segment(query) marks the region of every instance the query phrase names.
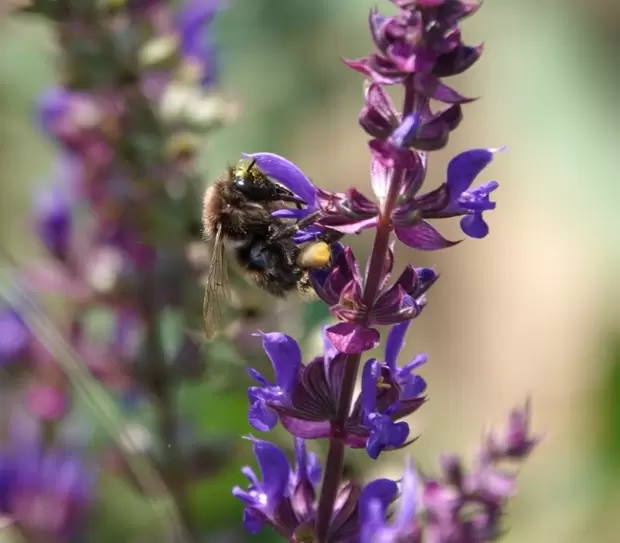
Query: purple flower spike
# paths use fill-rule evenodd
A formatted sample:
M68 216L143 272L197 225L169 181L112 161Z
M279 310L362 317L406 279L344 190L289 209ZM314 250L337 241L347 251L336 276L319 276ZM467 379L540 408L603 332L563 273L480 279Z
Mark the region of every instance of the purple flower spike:
M354 354L364 352L375 348L379 343L380 336L378 331L352 322L343 322L328 328L326 333L328 338L337 350L346 354Z

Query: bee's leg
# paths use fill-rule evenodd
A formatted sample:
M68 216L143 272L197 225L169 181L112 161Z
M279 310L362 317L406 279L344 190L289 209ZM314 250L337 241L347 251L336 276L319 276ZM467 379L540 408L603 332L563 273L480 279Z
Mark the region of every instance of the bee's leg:
M285 238L289 238L295 235L300 230L312 224L318 220L323 212L320 211L316 211L294 223L290 224L284 224L279 226L272 231L268 242L274 242Z
M327 230L318 237L318 241L322 241L330 245L342 239L345 235L344 233L333 230Z

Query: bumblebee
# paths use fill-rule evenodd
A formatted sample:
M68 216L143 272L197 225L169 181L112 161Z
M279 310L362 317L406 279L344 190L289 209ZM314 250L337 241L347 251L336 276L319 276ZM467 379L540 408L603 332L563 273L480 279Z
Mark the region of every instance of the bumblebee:
M327 232L319 239L300 246L291 239L300 228L313 222L311 217L297 223L283 220L272 216L272 211L293 205L301 208L303 201L288 189L272 181L257 167L254 161L244 166L242 162L234 168L229 168L223 177L210 186L205 193L203 204L203 229L206 239L212 243L212 259L207 275L203 306L204 327L207 339L211 339L218 330L220 316L229 299L229 291L225 253L226 248L232 249L237 262L248 279L258 287L275 297L284 298L293 292L312 293L308 270L328 266L331 258L330 244L343 236L337 232Z

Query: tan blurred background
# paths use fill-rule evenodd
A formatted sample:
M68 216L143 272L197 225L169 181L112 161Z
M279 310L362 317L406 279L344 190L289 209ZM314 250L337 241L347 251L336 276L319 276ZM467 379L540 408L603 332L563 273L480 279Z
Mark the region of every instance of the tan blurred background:
M619 162L620 5L614 0L488 0L478 14L464 25L468 42L485 42L485 55L456 85L463 93L483 98L465 108L465 119L446 150L431 156L431 178L440 183L449 157L468 148L508 146L479 180L499 179L498 209L488 215L492 235L481 241L470 240L440 254L400 251L399 264L436 265L443 277L430 292L428 308L412 328L406 354L427 351L430 362L423 371L428 380L430 401L414 419L414 431L423 436L409 451L427 468L441 450L473 453L482 431L490 423L501 424L510 408L532 395L535 430L547 436L522 473L520 496L513 502L507 543L591 542L612 543L620 541L620 460L613 436L620 435L617 417L620 389L613 386L618 357L614 346L620 333L617 280L620 257L620 184L616 179ZM367 9L378 2L363 0L235 0L217 28L222 42L223 89L243 104L242 120L218 134L205 150L204 165L212 174L243 152L270 151L285 155L301 166L318 184L337 190L353 185L369 193L367 140L355 121L362 103L362 77L344 67L338 58L366 55L370 46L365 26ZM23 257L37 248L27 231L27 211L32 191L50 170L50 150L32 128L32 101L53 76L51 44L46 26L33 18L13 17L0 25L0 243L18 247ZM401 459L386 455L380 464L368 467L394 476ZM447 236L458 237L458 223L439 226ZM358 255L368 250L370 238L355 239Z

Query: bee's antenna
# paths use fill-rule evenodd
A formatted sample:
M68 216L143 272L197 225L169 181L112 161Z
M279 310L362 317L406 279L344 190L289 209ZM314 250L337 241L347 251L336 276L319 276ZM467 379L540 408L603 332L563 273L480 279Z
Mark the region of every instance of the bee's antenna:
M256 163L256 160L255 157L249 165L247 169L249 171L253 168Z

